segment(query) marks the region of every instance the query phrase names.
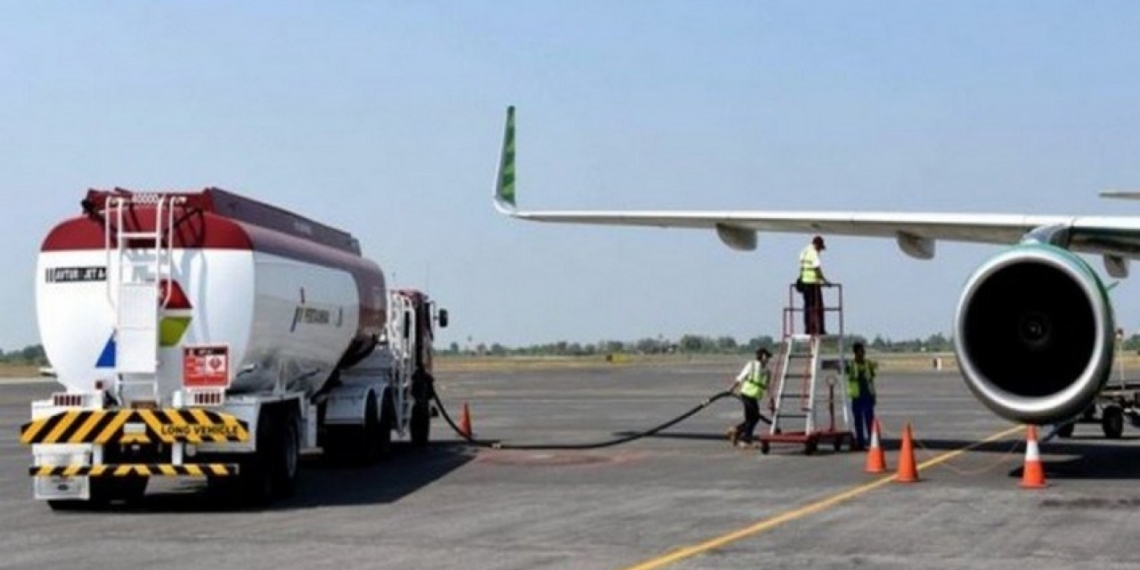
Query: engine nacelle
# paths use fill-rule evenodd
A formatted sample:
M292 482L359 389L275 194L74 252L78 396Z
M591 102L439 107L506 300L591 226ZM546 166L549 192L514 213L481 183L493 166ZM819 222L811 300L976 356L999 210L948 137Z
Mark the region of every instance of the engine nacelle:
M958 306L955 325L955 348L959 365L969 388L984 404L1000 416L1020 423L1045 424L1068 419L1082 412L1098 394L1110 375L1114 353L1114 318L1106 290L1095 272L1079 257L1065 249L1043 244L1023 244L986 261L968 280Z

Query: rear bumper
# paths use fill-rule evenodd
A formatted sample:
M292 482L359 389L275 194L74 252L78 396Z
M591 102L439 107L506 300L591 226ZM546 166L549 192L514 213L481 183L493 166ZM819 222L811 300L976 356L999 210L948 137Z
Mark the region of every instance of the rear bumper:
M211 443L246 442L250 440L247 423L230 414L198 408L178 409L169 408L158 410L101 410L67 409L34 420L22 426L20 440L24 444L74 444L91 443L103 445L113 443Z
M113 464L91 465L72 465L60 466L56 465L34 466L29 468L29 474L34 477L157 477L191 476L206 477L224 477L237 475L239 471L238 464L221 463L210 463L206 464Z

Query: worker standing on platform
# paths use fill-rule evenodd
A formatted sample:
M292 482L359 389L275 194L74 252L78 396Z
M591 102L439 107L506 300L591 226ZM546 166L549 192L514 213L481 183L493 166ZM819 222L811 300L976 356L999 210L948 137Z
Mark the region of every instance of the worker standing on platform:
M851 400L855 439L854 450L860 451L866 448L874 419L874 410L876 399L874 383L877 371L877 364L873 361L865 358L865 348L863 343L857 342L852 347L854 358L847 368L847 376L848 396Z
M826 335L822 290L822 286L831 284L824 276L822 269L820 254L825 248L823 236L815 235L812 240L802 251L799 258L800 273L798 279L798 287L803 296L804 308L804 325L806 333L812 335Z
M739 386L739 393L744 409L744 421L729 430L729 439L734 445L747 446L752 443L754 430L760 419L760 411L759 404L768 386L770 375L768 364L772 354L766 348L759 348L756 352L754 360L747 363L736 377L729 390L736 390Z

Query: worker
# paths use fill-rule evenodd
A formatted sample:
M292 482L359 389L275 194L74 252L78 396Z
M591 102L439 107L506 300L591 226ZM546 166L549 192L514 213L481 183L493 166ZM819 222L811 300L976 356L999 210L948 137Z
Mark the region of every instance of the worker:
M729 438L733 445L744 447L751 445L753 438L753 432L760 419L760 409L759 404L768 386L770 375L768 364L772 354L765 348L759 348L755 354L755 360L748 362L734 379L733 384L729 387L729 391L738 390L744 409L744 421L729 430Z
M855 440L853 450L860 451L865 449L868 442L874 419L874 409L876 401L875 387L874 383L877 371L877 363L865 358L865 347L863 343L857 341L852 347L854 356L853 361L849 363L846 371L848 395L851 401Z
M823 275L820 254L826 247L822 236L816 235L802 251L799 257L800 272L798 278L797 287L802 294L804 305L804 322L805 332L810 335L827 335L825 323L822 290L822 286L831 284Z

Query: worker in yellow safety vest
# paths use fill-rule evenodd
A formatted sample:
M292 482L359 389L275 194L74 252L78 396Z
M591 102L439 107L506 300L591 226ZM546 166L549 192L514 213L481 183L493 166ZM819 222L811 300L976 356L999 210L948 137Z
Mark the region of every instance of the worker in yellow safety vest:
M762 398L768 386L770 375L768 364L772 354L766 348L759 348L755 354L755 360L749 361L735 378L728 390L733 391L738 390L744 409L744 421L729 430L728 437L734 445L745 447L751 444L753 439L753 432L760 419L759 402Z
M861 450L866 447L872 427L876 397L874 381L877 373L877 363L865 358L865 348L863 343L856 342L852 347L854 356L853 360L848 365L846 371L848 396L851 400L852 413L854 424L854 450Z
M820 253L826 248L823 236L815 235L812 240L801 252L799 259L799 273L797 279L797 288L803 296L805 333L812 335L827 335L826 331L822 293L822 287L830 284L823 273Z

